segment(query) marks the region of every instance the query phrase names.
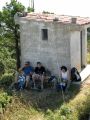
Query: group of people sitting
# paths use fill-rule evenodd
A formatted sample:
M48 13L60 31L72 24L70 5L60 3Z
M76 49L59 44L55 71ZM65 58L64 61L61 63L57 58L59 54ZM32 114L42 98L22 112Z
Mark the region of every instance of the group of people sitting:
M36 87L36 81L40 80L41 84L41 89L43 89L43 82L45 78L45 74L46 72L45 67L40 63L42 62L37 62L37 67L36 65L35 69L31 66L29 61L25 62L25 64L23 68L19 68L19 69L16 74L15 77L16 84L17 83L19 83L19 88L22 89L25 87L26 88L27 88L30 82L31 79L33 82L34 90Z
M33 83L33 87L35 90L37 86L36 85L37 82L40 81L40 89L43 90L44 86L44 82L46 78L46 72L47 72L45 68L42 64L41 62L37 62L37 64L35 68L35 69L31 66L29 61L25 62L25 63L24 67L20 68L19 69L16 73L15 76L15 83L13 83L18 85L18 89L20 89L20 90L28 87L29 84L30 86L30 81L34 82ZM62 66L61 68L60 66L60 78L59 82L55 76L50 76L48 77L48 81L47 81L48 83L52 82L56 83L54 85L57 89L61 88L65 91L70 85L71 79L74 80L80 81L81 79L81 78L76 68L72 68L71 72L69 71L66 66ZM71 73L73 74L71 76L70 72Z

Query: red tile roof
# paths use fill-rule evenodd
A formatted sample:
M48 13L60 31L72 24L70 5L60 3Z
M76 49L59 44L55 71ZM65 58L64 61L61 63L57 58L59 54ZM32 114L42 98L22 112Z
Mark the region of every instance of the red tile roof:
M47 22L55 20L56 17L57 22L63 23L64 24L71 23L71 19L74 18L76 18L76 24L81 25L83 25L90 24L90 18L86 17L73 16L61 15L50 14L38 13L28 13L26 17L24 18L29 19L33 19L39 21L43 21ZM58 20L57 21L57 19L58 19Z

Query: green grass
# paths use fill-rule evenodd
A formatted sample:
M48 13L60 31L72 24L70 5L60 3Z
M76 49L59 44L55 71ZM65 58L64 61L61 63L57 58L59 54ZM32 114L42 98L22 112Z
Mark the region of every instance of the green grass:
M13 92L12 101L12 103L7 107L6 108L4 115L1 120L82 120L83 118L89 114L90 106L90 88L88 87L83 88L79 86L75 85L72 85L69 90L68 94L65 94L64 98L65 100L64 102L62 96L61 92L57 92L54 90L47 89L42 92L34 91L27 91L25 90L21 92Z

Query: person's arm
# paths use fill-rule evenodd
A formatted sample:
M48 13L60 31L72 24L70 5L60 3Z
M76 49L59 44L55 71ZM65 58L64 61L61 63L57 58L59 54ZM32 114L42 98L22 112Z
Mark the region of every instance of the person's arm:
M46 70L44 66L43 69L42 73L43 72L42 74L45 75L46 74Z
M34 71L37 75L38 71L38 68L36 66Z
M34 71L34 68L32 66L30 73L30 75L32 75Z
M25 67L20 68L22 69L23 72Z

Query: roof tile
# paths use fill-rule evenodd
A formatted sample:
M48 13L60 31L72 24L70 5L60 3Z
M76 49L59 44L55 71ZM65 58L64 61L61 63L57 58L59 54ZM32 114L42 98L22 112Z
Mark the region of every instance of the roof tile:
M76 20L76 24L81 25L89 24L90 22L90 18L86 17L75 16L73 17L74 16L60 15L51 14L37 13L28 13L26 17L24 18L29 19L34 19L39 21L40 20L41 21L42 20L46 22L46 21L49 22L47 21L52 21L56 18L58 18L58 21L56 22L65 23L63 24L71 23L71 19L74 18L78 19Z

